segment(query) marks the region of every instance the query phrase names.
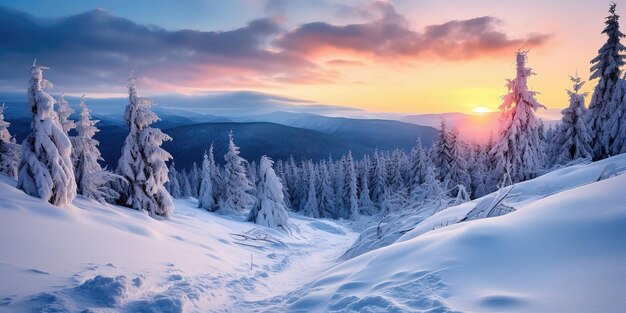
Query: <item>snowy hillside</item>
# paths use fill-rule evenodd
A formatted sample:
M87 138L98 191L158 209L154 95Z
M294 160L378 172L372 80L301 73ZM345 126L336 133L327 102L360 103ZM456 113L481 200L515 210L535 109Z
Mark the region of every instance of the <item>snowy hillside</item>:
M179 200L175 202L176 210L169 221L160 221L134 210L118 207L106 207L86 199L77 198L70 209L62 209L28 196L13 187L15 183L3 176L0 182L0 278L0 312L79 312L86 308L112 308L123 311L166 312L225 310L238 307L241 303L292 291L321 271L331 266L356 237L352 231L331 221L292 216L292 221L299 229L291 236L249 223L242 222L242 216L220 216L196 208L195 200ZM244 236L263 240L244 240Z
M444 226L460 220L479 202L490 196L445 210L425 220L395 243L351 259L326 272L313 283L287 297L280 297L267 302L281 301L277 309L286 304L287 311L406 312L424 311L445 312L453 311L474 312L624 312L626 308L624 293L626 250L624 243L626 236L626 195L623 191L626 174L595 182L601 176L611 176L611 172L622 172L626 167L626 154L590 164L567 167L534 180L518 184L514 189L516 195L508 204L515 206L516 211L507 215Z
M114 206L106 207L86 199L78 198L70 209L61 209L26 195L14 188L14 181L2 176L0 183L0 252L0 312L59 311L79 312L86 308L131 312L204 312L209 311L256 312L279 311L414 312L419 310L478 312L622 312L626 309L623 293L626 257L623 241L626 236L626 195L622 191L626 174L595 182L599 177L626 169L626 154L590 164L572 166L517 185L507 203L518 210L507 215L441 227L463 218L475 205L489 196L445 210L426 219L391 245L362 255L336 265L339 258L356 238L356 233L334 221L307 218L294 214L290 218L298 228L292 236L242 221L242 216L220 215L195 208L195 200L177 200L175 212L169 221L156 220L136 211Z

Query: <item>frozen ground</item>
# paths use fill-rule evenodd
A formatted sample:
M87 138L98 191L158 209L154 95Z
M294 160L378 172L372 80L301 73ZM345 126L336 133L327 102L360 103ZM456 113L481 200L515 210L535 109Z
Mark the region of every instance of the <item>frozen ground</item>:
M241 216L224 216L196 209L194 200L176 200L176 210L170 221L155 220L135 211L117 207L108 207L83 199L77 199L71 209L61 209L27 196L15 189L13 181L0 177L0 312L382 312L626 312L626 188L626 175L619 174L626 168L626 154L596 163L565 168L516 186L506 203L517 210L505 216L458 223L481 199L448 209L416 222L413 229L398 235L388 246L362 254L346 261L337 261L359 235L336 221L308 219L295 214L290 217L298 229L292 236L243 222Z

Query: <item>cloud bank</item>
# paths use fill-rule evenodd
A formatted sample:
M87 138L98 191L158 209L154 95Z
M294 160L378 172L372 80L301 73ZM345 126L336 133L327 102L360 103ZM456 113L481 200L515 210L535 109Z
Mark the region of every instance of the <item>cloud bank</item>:
M141 82L148 91L193 93L211 90L238 90L260 88L285 88L292 85L330 83L339 79L342 71L352 66L364 66L369 62L419 61L432 59L459 60L504 56L521 46L536 47L545 44L549 37L540 33L520 38L513 38L498 29L499 19L487 16L464 20L455 20L425 27L422 31L413 30L405 17L398 13L390 3L374 1L350 12L361 15L366 21L358 24L336 25L325 22L306 23L286 30L278 19L266 18L254 20L236 29L224 31L168 30L155 26L141 25L99 9L81 14L54 19L39 18L25 13L0 6L0 90L20 90L25 88L30 64L37 57L40 63L53 68L45 75L64 92L112 93L124 91L127 73L135 65L143 77ZM274 1L266 10L279 10L283 1ZM346 58L345 54L354 55L359 60ZM341 58L332 56L341 51Z

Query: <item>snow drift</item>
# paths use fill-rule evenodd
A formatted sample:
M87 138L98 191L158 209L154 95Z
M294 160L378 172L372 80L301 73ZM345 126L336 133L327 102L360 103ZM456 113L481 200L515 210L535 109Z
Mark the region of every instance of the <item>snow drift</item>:
M414 311L519 312L624 312L626 308L623 288L626 277L626 245L626 195L623 191L626 175L621 175L594 183L603 168L626 165L626 156L622 155L599 162L562 169L534 180L517 185L516 211L507 215L440 227L443 220L459 220L473 208L472 202L445 210L424 221L394 244L362 255L345 262L330 270L304 289L291 295L286 302L290 311L302 312L311 311L382 312Z

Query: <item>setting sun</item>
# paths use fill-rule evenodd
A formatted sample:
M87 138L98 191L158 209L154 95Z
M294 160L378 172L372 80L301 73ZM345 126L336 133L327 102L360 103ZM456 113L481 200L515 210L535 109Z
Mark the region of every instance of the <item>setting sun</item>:
M472 110L473 113L481 114L488 113L492 112L492 110L486 107L482 106L477 106L479 107L474 107Z

